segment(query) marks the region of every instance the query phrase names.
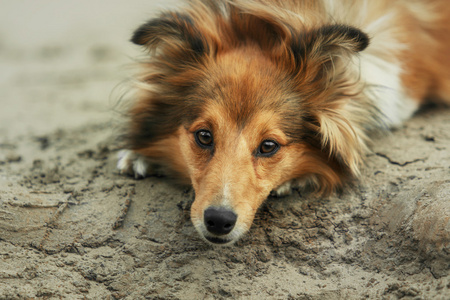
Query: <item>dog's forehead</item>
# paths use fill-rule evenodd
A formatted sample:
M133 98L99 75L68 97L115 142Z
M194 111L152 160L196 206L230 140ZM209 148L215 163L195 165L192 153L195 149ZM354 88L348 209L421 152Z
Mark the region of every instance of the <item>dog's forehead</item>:
M228 52L215 57L208 62L205 71L205 77L203 81L206 89L210 89L210 93L217 98L223 97L229 101L235 99L241 101L255 101L264 96L272 96L281 92L281 86L285 83L287 78L281 69L267 56L262 53L260 49L248 48L243 48Z
M199 83L200 93L201 97L206 101L207 106L214 107L210 110L215 110L220 109L228 116L237 122L242 124L253 118L255 114L261 111L276 111L295 97L294 92L289 85L287 76L268 58L256 50L253 52L247 49L226 54L216 58L206 67L204 79Z

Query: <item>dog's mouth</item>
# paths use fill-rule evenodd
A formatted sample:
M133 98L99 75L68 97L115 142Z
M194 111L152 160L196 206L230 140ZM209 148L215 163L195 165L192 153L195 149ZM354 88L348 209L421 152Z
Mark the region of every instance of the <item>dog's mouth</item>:
M215 237L205 236L205 238L208 242L219 245L223 245L228 244L233 242L233 240L231 239L223 238L219 237Z
M233 231L226 235L220 236L215 235L208 232L204 226L200 226L199 228L195 226L198 232L203 239L207 242L214 245L230 245L237 241L239 239L240 235L237 231Z

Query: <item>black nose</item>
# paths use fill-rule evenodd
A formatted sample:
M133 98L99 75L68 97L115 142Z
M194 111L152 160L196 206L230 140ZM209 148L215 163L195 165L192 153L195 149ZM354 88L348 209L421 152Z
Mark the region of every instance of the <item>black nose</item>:
M232 211L228 209L224 208L219 208L211 207L206 209L204 213L204 223L208 231L216 235L224 235L229 233L234 227L237 219L237 215Z

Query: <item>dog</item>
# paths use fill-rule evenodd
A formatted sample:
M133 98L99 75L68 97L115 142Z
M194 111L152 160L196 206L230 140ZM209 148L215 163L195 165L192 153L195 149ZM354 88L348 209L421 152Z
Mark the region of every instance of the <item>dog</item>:
M162 166L169 176L184 184L193 185L195 199L191 208L191 220L202 238L216 246L234 243L248 231L259 207L270 194L281 196L289 194L293 188L308 186L324 197L344 187L357 176L374 135L399 126L407 119L429 98L450 104L450 6L446 0L223 0L191 0L183 10L166 12L142 25L134 32L131 41L147 51L149 58L141 63L142 71L136 78L137 96L129 111L129 120L117 166L120 172L143 176L150 174L156 164Z

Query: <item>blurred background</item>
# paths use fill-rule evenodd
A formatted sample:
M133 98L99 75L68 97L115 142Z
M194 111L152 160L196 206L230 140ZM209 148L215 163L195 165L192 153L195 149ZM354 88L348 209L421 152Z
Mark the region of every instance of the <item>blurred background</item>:
M111 109L118 96L112 92L129 74L128 65L132 64L133 58L142 53L139 48L128 42L133 30L164 8L176 6L179 0L133 0L129 1L113 0L92 1L88 0L67 1L51 0L0 0L0 140L11 140L23 135L40 135L59 129L69 129L85 124L103 122L111 117Z

